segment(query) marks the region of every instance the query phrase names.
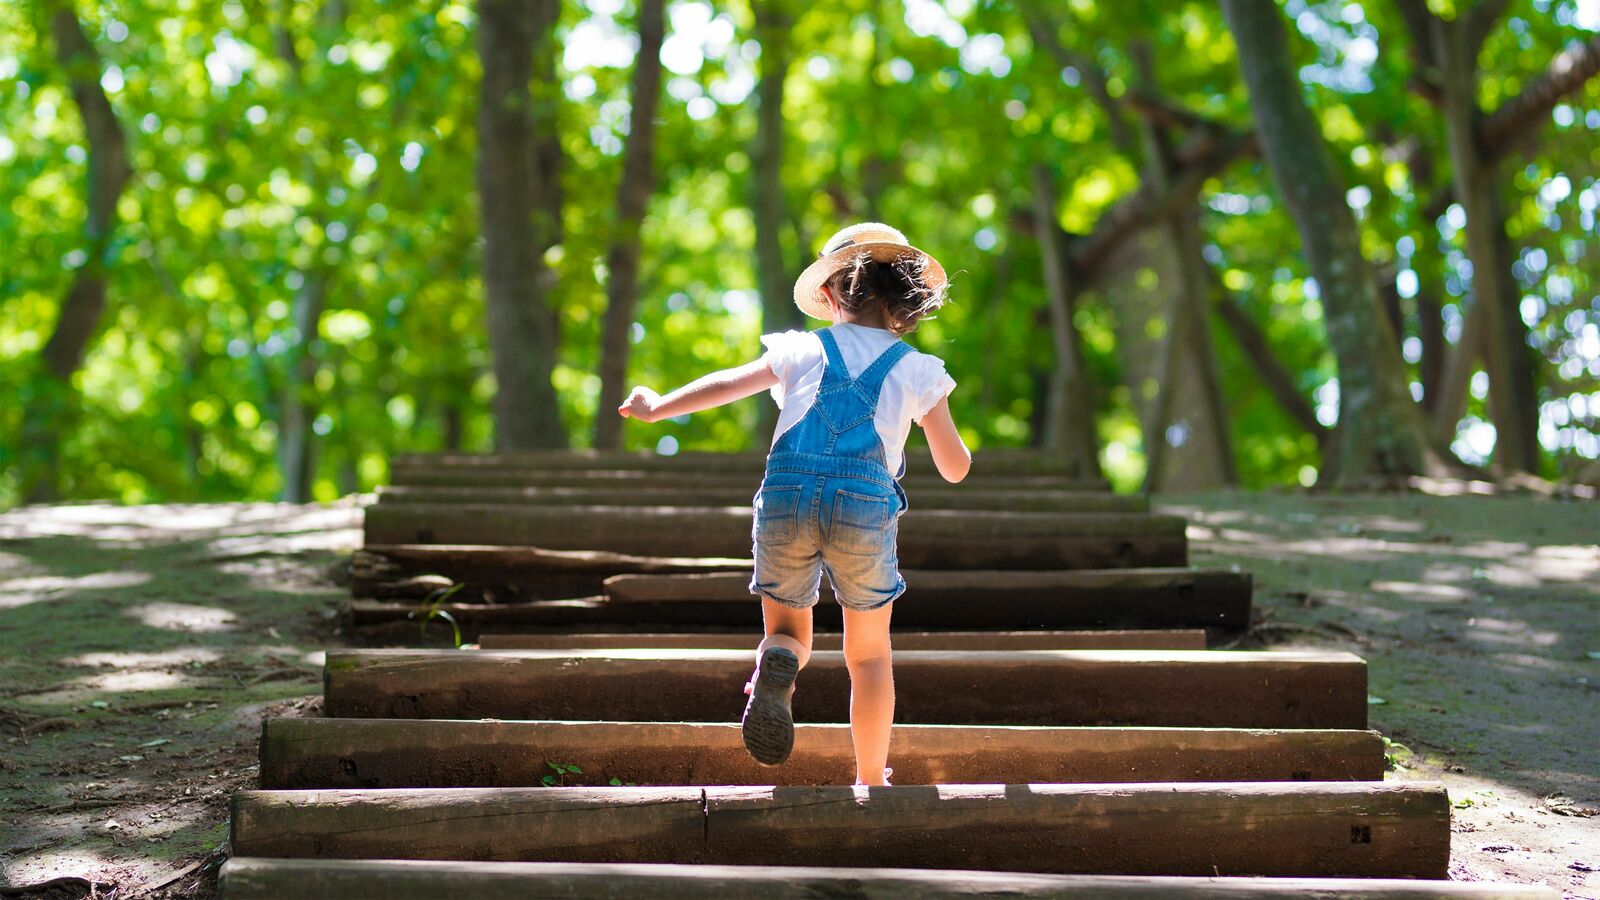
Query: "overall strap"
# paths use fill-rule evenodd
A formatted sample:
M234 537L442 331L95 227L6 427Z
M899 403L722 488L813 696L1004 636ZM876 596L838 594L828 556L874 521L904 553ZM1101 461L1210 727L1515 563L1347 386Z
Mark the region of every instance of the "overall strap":
M834 337L826 327L816 332L824 348L826 361L823 375L822 384L829 385L839 383L846 383L850 381L848 371L839 348Z
M857 387L869 401L875 404L888 373L902 358L912 352L911 346L904 341L897 339L862 373L855 380Z

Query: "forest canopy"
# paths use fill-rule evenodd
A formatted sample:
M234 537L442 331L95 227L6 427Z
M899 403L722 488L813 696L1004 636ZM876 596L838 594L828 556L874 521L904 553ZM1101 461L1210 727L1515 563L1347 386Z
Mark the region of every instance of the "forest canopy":
M652 426L615 420L616 385L667 388L759 355L762 332L806 326L785 293L828 234L856 220L891 222L952 273L950 303L908 339L944 359L958 384L950 408L973 448L1038 445L1102 471L1121 489L1314 484L1336 472L1383 476L1423 470L1591 477L1600 444L1600 0L1104 2L1089 0L623 0L382 3L372 0L23 0L0 8L0 507L32 499L330 499L385 483L392 453L607 444L664 451L764 449L772 403L764 397Z

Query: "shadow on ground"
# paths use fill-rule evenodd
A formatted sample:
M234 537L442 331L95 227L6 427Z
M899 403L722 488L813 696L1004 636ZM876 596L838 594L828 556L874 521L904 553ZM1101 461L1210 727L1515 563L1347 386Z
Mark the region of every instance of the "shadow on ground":
M1453 875L1465 879L1543 881L1580 897L1600 894L1600 789L1600 541L1600 503L1520 497L1433 497L1419 494L1337 495L1238 492L1158 497L1160 510L1189 517L1192 559L1196 565L1237 564L1255 572L1257 623L1246 646L1302 646L1347 649L1368 659L1371 724L1397 743L1398 776L1443 780L1450 788L1454 809Z

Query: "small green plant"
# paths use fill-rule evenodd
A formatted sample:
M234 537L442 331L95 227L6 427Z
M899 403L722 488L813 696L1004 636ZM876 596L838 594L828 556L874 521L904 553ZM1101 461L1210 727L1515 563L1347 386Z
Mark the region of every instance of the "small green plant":
M619 778L613 777L607 782L611 786L635 786L636 783L632 782L622 782Z
M446 588L437 589L428 595L426 608L411 612L408 617L413 618L422 613L419 631L425 638L428 624L436 618L446 621L452 628L454 646L459 649L463 643L461 630L455 616L441 607L466 585L456 584Z
M1411 761L1415 755L1411 749L1405 745L1392 740L1386 736L1382 736L1385 753L1386 771L1395 772L1403 772L1407 769L1405 764Z
M542 777L541 783L547 787L565 786L567 775L582 775L582 769L576 765L558 763L546 761L547 766L553 770L553 774L548 774Z

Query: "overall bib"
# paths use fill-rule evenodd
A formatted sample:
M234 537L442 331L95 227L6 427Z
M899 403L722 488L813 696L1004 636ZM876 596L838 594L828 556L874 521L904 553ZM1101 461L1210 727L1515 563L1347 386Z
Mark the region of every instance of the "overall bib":
M912 348L903 341L896 341L854 379L850 378L834 336L827 328L817 331L825 351L824 372L814 403L803 418L778 438L769 454L763 481L753 503L754 573L749 590L789 607L808 608L817 602L822 571L827 573L837 601L847 609L865 611L888 605L906 589L898 568L896 541L898 519L909 504L896 478L905 471L890 474L875 420L877 404L886 375Z

